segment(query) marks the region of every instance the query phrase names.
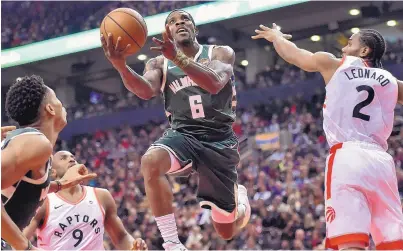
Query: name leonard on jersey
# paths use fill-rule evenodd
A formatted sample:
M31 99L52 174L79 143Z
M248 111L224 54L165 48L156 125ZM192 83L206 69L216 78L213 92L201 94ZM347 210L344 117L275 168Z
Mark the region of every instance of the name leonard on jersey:
M346 70L344 73L348 79L349 80L357 79L358 78L362 78L373 79L379 82L382 87L383 87L390 83L390 80L384 77L386 76L383 75L378 73L378 77L377 74L377 72L370 69L353 68L347 72Z
M57 229L54 233L54 235L59 237L61 238L66 229L67 228L72 225L72 223L76 226L80 223L88 223L94 230L95 234L97 234L101 232L101 229L99 225L97 224L99 223L96 219L92 219L90 222L90 217L87 215L80 217L80 214L74 214L74 216L68 216L65 218L65 222L59 222L59 228L60 226L62 232L59 232Z

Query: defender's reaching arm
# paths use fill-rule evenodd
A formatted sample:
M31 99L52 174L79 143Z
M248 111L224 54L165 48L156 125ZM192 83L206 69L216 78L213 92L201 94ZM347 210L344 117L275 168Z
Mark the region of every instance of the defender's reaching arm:
M299 48L292 42L287 40L291 38L291 35L284 34L278 30L276 24L273 24L273 28L269 28L263 25L259 25L261 30L254 30L258 34L251 37L254 39L259 39L263 38L270 42L272 42L276 51L285 61L298 67L305 71L312 72L320 72L324 78L326 83L328 82L334 73L341 63L341 59L337 59L334 55L324 52L319 52L313 53L309 51Z
M104 51L107 58L111 62L115 69L119 72L125 86L128 90L135 94L139 97L146 100L150 99L155 96L160 92L161 82L163 74L162 71L163 61L162 57L153 58L147 62L143 75L142 77L134 71L128 66L126 65L125 52L130 47L130 43L122 52L118 50L121 39L119 36L117 43L113 48L112 38L112 34L109 33L107 39L101 34L101 40Z

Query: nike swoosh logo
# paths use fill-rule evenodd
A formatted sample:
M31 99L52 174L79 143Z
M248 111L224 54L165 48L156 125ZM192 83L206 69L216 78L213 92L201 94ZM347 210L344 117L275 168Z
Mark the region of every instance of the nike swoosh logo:
M178 67L176 66L169 66L168 69L172 69Z
M57 209L63 206L64 205L59 205L61 206L54 206L54 209Z

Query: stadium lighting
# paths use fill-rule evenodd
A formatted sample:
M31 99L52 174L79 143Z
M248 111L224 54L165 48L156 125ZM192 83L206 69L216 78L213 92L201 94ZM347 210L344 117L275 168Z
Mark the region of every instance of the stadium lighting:
M388 21L387 22L387 26L393 27L397 25L397 22L394 20L390 20Z
M321 39L321 37L317 35L313 35L312 37L311 35L311 40L315 42L322 40Z
M139 54L137 58L139 58L137 59L143 61L147 59L147 56L143 54L140 54L140 56Z
M359 32L361 30L357 27L355 27L351 29L351 32L354 33L354 34Z
M349 12L350 15L355 16L360 14L360 11L357 9L351 9Z
M246 60L242 60L241 63L242 66L247 66L248 65L248 61Z

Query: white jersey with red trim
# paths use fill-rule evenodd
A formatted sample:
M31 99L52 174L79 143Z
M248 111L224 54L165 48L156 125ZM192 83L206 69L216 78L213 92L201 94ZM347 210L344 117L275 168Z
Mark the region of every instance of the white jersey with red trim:
M361 58L350 56L344 57L340 66L334 74L326 87L326 98L323 107L323 114L324 118L323 127L330 147L338 143L353 141L372 143L379 145L386 150L388 149L387 140L391 134L393 128L394 114L394 110L396 106L398 94L398 85L395 77L386 70L377 68L369 68Z
M39 248L47 250L104 250L103 242L104 230L104 211L96 195L95 188L86 186L81 186L84 190L83 196L78 202L74 204L67 201L59 195L54 193L48 194L47 206L45 219L41 229L37 229L38 243Z

